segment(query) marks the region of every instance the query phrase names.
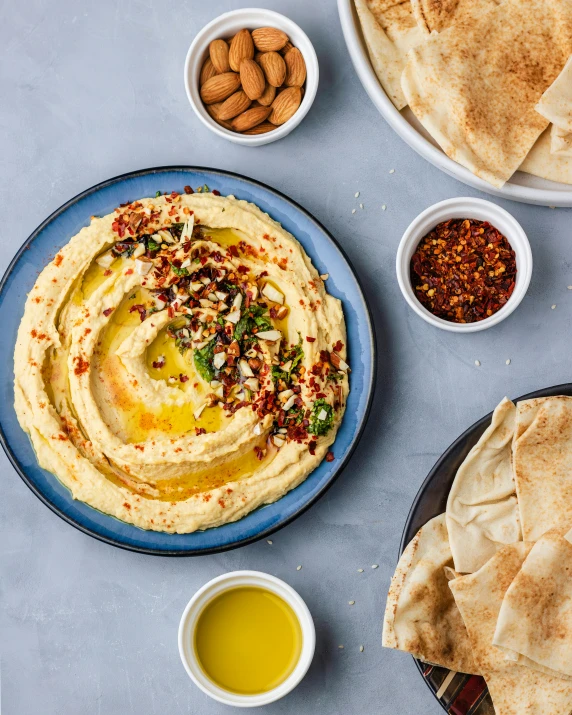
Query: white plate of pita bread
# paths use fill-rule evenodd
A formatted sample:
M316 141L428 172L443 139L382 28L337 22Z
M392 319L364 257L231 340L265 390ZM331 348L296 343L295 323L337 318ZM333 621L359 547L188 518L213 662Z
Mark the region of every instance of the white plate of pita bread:
M533 204L572 207L572 59L572 5L569 0L371 0L337 0L344 37L357 74L375 106L398 135L428 161L465 184L497 196Z
M410 512L403 536L401 557L391 583L384 620L383 646L408 652L424 664L419 668L446 711L458 714L483 715L570 715L572 704L572 383L532 393L514 402L504 397L495 410L466 431L442 456L424 482Z

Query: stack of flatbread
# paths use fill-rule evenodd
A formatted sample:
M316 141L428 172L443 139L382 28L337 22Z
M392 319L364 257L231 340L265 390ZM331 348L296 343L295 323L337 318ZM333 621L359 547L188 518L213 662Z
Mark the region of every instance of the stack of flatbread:
M572 398L559 396L521 401L516 406L506 397L494 411L491 424L460 466L448 497L446 511L423 526L402 554L391 584L384 618L383 645L411 653L420 660L458 672L483 675L497 715L569 715L572 711Z
M572 183L572 0L354 0L372 65L385 91L400 111L407 105L448 156L495 186L500 187L519 169L556 181Z

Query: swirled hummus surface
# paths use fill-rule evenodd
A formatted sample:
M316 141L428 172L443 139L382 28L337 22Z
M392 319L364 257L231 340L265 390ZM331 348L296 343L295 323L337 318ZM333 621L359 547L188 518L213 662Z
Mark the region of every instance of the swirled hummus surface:
M349 387L344 318L340 302L327 294L324 282L295 238L253 204L208 192L178 194L174 192L124 205L105 217L96 217L67 243L43 271L29 294L15 349L15 407L21 426L29 434L41 466L54 474L77 498L97 509L145 529L186 533L237 520L262 504L273 502L303 481L323 459L335 459L330 449L342 418Z

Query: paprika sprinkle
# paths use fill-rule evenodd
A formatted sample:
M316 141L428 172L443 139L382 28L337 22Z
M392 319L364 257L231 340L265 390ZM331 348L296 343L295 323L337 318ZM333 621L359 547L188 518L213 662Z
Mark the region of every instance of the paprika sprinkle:
M413 289L420 303L438 318L457 323L472 323L488 318L505 305L513 293L517 271L515 253L505 236L488 222L472 219L451 219L439 224L421 240L411 259L410 276Z

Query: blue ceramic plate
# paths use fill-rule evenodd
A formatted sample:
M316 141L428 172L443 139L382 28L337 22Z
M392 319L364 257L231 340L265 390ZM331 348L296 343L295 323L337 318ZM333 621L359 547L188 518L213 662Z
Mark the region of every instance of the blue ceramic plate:
M196 555L217 552L241 546L267 536L300 515L324 493L345 466L357 444L366 422L373 394L375 378L375 341L370 313L359 283L345 255L333 238L310 214L285 196L265 185L232 173L193 167L163 167L130 173L111 179L83 192L56 211L29 237L10 265L0 285L0 314L2 318L2 339L0 343L0 378L3 389L0 405L0 440L10 460L24 481L41 500L63 519L82 531L108 543L138 552L163 555ZM176 535L143 530L102 513L82 502L73 500L69 491L50 473L39 467L29 439L19 426L13 406L13 349L26 298L40 272L58 250L83 227L89 224L90 216L107 214L120 204L160 192L183 191L184 184L195 187L205 184L225 195L231 194L256 204L298 239L320 273L329 273L328 292L342 301L347 325L351 389L344 418L334 445L335 460L330 463L324 462L300 485L273 504L258 509L237 522L192 534Z

